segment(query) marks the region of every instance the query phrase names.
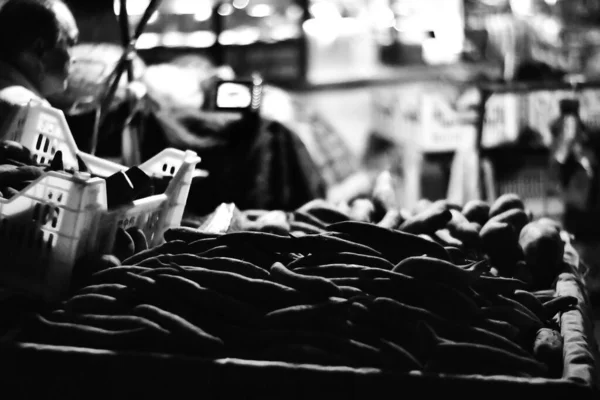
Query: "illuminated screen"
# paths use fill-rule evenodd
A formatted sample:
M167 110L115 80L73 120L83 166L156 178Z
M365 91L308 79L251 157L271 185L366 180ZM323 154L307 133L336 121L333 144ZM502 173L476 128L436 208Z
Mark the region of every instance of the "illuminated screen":
M247 108L251 106L252 98L251 87L242 84L229 82L225 82L218 86L216 101L216 106L219 108Z

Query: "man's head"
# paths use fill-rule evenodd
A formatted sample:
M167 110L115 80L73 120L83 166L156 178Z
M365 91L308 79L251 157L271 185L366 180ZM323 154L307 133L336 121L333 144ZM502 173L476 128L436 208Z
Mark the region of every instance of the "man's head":
M0 59L13 64L20 69L42 95L47 96L63 91L66 85L71 58L69 52L72 46L76 43L78 36L78 30L74 17L66 5L60 0L7 0L0 7Z

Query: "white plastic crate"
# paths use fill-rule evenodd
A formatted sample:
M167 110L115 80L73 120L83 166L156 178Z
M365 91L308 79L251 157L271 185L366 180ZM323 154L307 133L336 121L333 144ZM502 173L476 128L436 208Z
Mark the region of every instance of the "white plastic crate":
M49 165L57 151L61 151L65 168L78 170L77 154L81 157L92 174L104 177L109 176L118 171L127 169L127 167L90 155L79 150L67 124L64 114L61 110L43 105L32 100L28 105L20 107L16 112L12 122L1 136L2 140L11 140L19 142L30 150L36 162L43 165Z
M108 211L105 179L91 177L89 173L48 172L10 199L0 199L0 253L4 259L0 272L0 283L51 300L60 296L68 286L74 264L82 256L91 252L107 252L113 247L117 227L140 227L146 235L151 248L163 242L163 234L166 229L180 225L196 165L200 160L195 152L166 149L138 167L151 176L172 176L164 193L144 198ZM76 153L83 159L92 173L104 177L128 168L78 151L61 111L36 104L31 104L21 109L9 132L11 140L16 140L29 147L40 163L50 162L54 153L60 149L63 153L64 167L77 169Z

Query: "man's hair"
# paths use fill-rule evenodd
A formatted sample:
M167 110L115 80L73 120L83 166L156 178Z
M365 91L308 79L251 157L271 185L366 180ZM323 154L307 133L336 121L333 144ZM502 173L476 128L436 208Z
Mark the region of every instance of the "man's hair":
M26 49L42 50L54 48L61 38L61 26L53 9L53 5L60 0L8 0L0 8L0 59L10 59ZM42 48L38 49L34 47L41 43Z

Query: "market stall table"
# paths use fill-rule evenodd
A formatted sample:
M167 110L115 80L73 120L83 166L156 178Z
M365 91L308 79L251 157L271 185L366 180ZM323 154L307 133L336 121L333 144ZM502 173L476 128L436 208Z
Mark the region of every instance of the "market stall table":
M250 327L224 339L232 351L225 357L209 357L200 355L209 348L185 345L194 343L188 336L165 337L165 343L130 342L132 349L124 346L127 342L102 341L113 350L102 350L101 346L72 346L92 340L93 336L62 335L44 325L30 325L42 330L14 331L3 339L2 358L11 367L5 375L7 388L18 389L25 398L41 394L72 398L78 397L119 398L161 395L171 397L183 396L193 390L207 398L306 398L310 397L387 398L402 396L410 398L433 397L443 390L445 394L471 398L494 395L517 398L558 397L594 398L597 393L596 344L591 341L593 324L577 254L571 246L569 235L563 232L561 236L564 246L563 271L554 284L540 292L541 298L568 297L576 300L578 306L561 311L558 322L564 343L562 373L554 378L514 376L510 373L490 376L410 371L402 372L363 360L351 367L320 365L310 362L286 362L264 359L268 355L247 347L248 357L238 357L240 348L233 344L256 340ZM167 253L151 261L147 254L161 254L160 247L133 255L124 262L138 267L117 267L130 271L138 268L139 278L103 271L93 275L83 289L93 287L93 282L121 282L130 288L119 289L142 302L152 293L153 302L168 293L167 298L180 299L180 292L144 288L145 276L160 282L161 272L169 270L172 277L193 270L207 286L254 304L263 304L269 309L277 308L301 293L290 289L284 297L267 297L273 286L265 292L246 292L245 283L260 281L238 277L239 286L221 285L207 278L226 266L214 260L237 254L238 261L230 261L227 268L246 268L242 274L262 276L268 272L253 269L263 264L257 261L256 244L268 240L279 244L270 250L302 251L305 255L286 265L298 275L303 267L292 266L309 263L313 252L324 260L339 257L347 252L327 254L327 246L338 251L351 248L367 252L351 257L364 257L372 251L356 242L336 240L332 233L338 228L345 231L362 225L358 221L329 224L329 235L307 233L321 230L315 213L326 220L335 215L335 208L314 200L287 216L287 221L276 222L271 216L281 211L256 210L240 211L228 204L218 208L217 215L204 221L203 229L175 228L165 233ZM185 316L195 322L203 322L217 304L193 303L197 310ZM76 304L72 297L66 304L66 309L106 313L100 304ZM270 269L271 279L278 283L287 274L282 264L276 262ZM402 230L428 230L407 214ZM430 302L424 297L420 299L448 317L452 312L441 303ZM72 318L58 307L56 311L43 314L64 322ZM291 233L288 237L265 233L287 223ZM173 262L199 260L204 267L176 267ZM397 251L415 251L408 248L390 247L386 256L392 260L401 255ZM382 235L404 235L373 225L369 229ZM372 276L393 273L384 269L364 268ZM373 243L380 251L385 248L385 241L376 242L364 235L362 241ZM178 352L170 354L156 350L165 345L174 345ZM242 237L254 248L239 254ZM191 245L199 256L180 252ZM244 318L248 316L225 313L222 318ZM437 251L435 246L426 246L425 254ZM318 263L314 271L326 271L326 266ZM147 351L134 351L133 347L143 348L150 345ZM287 281L290 287L306 287ZM220 276L233 276L222 271ZM252 353L262 358L253 360ZM329 217L322 216L327 208Z

